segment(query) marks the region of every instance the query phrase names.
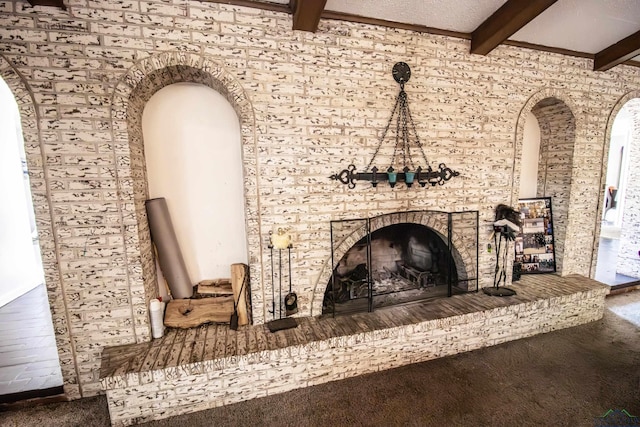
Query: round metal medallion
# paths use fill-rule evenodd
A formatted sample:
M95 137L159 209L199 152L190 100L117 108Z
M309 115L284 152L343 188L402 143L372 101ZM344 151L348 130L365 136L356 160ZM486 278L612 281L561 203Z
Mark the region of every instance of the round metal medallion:
M411 75L410 67L404 62L399 62L394 65L392 70L392 74L395 80L399 83L406 83L409 79Z

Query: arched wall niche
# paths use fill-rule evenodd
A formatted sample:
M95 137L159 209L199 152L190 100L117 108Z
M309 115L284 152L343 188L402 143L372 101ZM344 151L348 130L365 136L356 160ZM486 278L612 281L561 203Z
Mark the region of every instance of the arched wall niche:
M609 153L611 145L611 139L613 126L616 118L622 108L631 100L640 98L640 90L635 90L627 93L618 100L613 107L607 119L606 129L604 137L600 176L599 195L598 194L596 220L594 226L595 231L594 236L594 243L591 256L590 277L595 277L597 264L597 259L602 222L601 221L604 207L601 201L605 198L607 169L609 160Z
M388 226L398 224L419 224L433 230L445 241L448 234L446 217L448 213L437 213L426 211L419 211L415 212L400 212L371 218L369 230L361 226L354 227L352 232L339 238L339 242L334 249L334 261L338 261L359 241L366 236L368 232L372 233ZM475 254L471 254L465 245L462 235L456 230L452 230L452 254L459 278L476 277L475 264ZM330 257L324 264L314 288L311 309L311 316L321 315L325 291L333 271L332 259ZM462 219L471 222L475 220L475 213L458 213Z
M263 286L261 260L261 237L258 216L257 166L255 132L255 120L252 107L240 83L219 64L205 57L181 52L167 52L144 59L133 66L116 87L112 104L112 117L114 130L116 170L125 237L129 287L132 297L136 342L142 342L150 339L150 329L147 312L148 302L158 294L153 254L144 202L148 197L148 191L142 129L142 115L147 101L159 90L171 84L185 82L195 83L210 87L225 97L237 113L240 123L246 217L246 224L254 322L261 323Z
M8 86L13 94L19 109L26 156L30 179L34 210L45 276L45 281L56 339L59 359L63 376L65 395L71 399L81 397L77 371L72 348L64 288L60 275L57 245L53 228L53 220L46 174L44 156L40 141L40 131L37 112L31 91L25 81L4 56L0 54L0 76Z
M512 191L512 205L516 205L519 198L520 178L522 159L524 132L524 123L529 112L533 113L538 121L540 128L539 168L537 178L537 197L551 197L553 214L556 268L559 273L566 274L563 270L563 263L570 219L571 190L573 175L573 160L576 143L576 129L582 126L579 117L573 113L577 110L568 96L557 90L547 89L534 94L527 102L520 112L516 129L514 169L514 179Z

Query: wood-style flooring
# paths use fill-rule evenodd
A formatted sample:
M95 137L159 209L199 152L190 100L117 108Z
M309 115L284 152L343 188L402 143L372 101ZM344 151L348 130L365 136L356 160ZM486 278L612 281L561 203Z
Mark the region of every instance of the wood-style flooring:
M0 308L0 376L0 395L8 396L35 390L46 390L62 386L63 382L45 285L42 284Z

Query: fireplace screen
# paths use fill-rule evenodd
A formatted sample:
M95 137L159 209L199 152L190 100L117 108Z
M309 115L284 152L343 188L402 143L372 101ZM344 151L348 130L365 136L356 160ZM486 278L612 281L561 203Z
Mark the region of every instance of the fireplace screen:
M323 314L344 314L368 311L392 305L414 303L478 290L478 211L452 213L433 211L415 211L390 214L364 219L332 221L331 228L333 273L326 288L323 306Z

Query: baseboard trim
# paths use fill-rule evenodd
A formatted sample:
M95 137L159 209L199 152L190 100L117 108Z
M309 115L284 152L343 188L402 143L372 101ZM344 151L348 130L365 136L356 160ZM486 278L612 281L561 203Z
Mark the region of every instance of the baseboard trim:
M62 386L58 386L44 389L32 390L22 392L0 395L0 410L13 409L27 404L30 406L36 403L52 403L56 401L67 401L68 399L65 394ZM44 402L38 402L42 400Z
M608 296L613 295L624 293L640 289L640 280L631 282L628 283L620 284L612 286L608 295Z

